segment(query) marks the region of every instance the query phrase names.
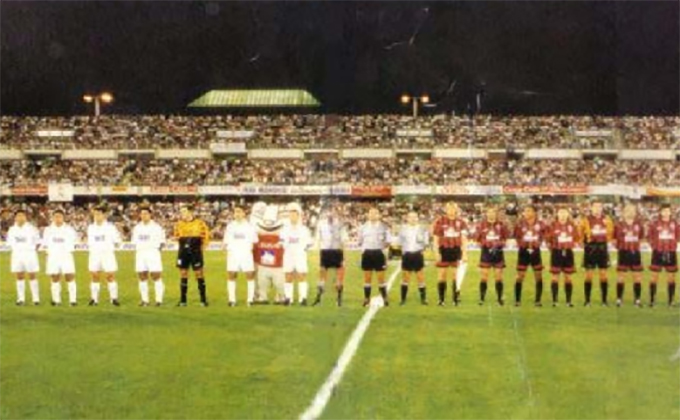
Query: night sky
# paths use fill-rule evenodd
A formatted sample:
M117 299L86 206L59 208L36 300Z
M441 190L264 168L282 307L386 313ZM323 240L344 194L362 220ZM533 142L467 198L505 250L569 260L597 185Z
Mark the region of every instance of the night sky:
M323 103L322 112L337 113L407 112L399 103L401 93L428 93L437 106L424 112L466 112L475 102L475 94L482 92L482 112L501 114L678 114L680 101L680 13L678 1L432 2L84 2L49 2L1 1L0 6L1 51L0 110L3 114L61 115L88 113L81 99L83 93L111 90L117 99L105 112L123 113L186 113L185 104L210 88L307 88Z

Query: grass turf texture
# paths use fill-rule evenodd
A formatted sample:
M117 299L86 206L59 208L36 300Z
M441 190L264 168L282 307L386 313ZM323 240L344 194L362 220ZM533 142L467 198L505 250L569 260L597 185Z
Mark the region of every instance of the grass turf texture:
M121 308L110 307L103 287L99 307L88 308L89 282L86 272L86 253L77 253L79 305L75 308L49 306L49 282L40 275L42 307L14 307L15 285L8 271L9 253L0 253L0 418L294 418L304 411L332 368L353 329L364 313L357 253L350 253L345 308L335 308L331 289L320 308L244 307L245 283L239 280L238 294L241 306L227 308L223 253L207 253L209 308L199 307L195 283L190 283L189 308L175 308L179 284L173 254L165 254L166 306L139 308L132 253L119 253ZM394 305L379 312L322 417L333 418L680 418L680 360L671 360L679 346L679 310L665 308L666 284L660 283L657 309L632 307L632 286L627 284L624 308L583 308L582 271L575 276L574 308L532 308L533 284L530 273L525 284L523 308L495 306L493 284L489 288L486 307L478 307L478 253L472 253L461 307L436 307L435 271L430 264L427 268L429 307L419 306L416 286L412 285L406 307ZM515 271L510 268L505 272L506 301L511 302ZM312 267L309 295L314 295L316 270ZM391 291L391 302L397 303L399 279ZM615 292L613 270L610 276L610 303ZM515 253L507 254L508 267L514 267ZM593 285L594 302L599 302L599 286ZM642 301L648 301L647 272ZM544 303L549 299L549 284L545 284Z

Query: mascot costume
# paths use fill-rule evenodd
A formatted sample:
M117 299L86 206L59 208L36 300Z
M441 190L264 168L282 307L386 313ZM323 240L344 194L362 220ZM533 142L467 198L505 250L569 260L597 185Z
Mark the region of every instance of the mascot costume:
M255 303L265 304L269 302L270 290L273 289L274 303L282 303L284 299L284 291L285 277L282 266L283 260L283 249L280 243L280 231L284 222L284 209L274 204L267 205L263 202L256 202L253 206L251 214L251 223L256 227L258 234L258 241L254 247L254 259L256 267L256 288Z

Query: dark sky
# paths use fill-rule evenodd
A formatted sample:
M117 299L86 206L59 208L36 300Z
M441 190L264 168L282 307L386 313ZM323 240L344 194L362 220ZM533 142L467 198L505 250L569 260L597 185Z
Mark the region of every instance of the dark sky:
M479 90L483 90L483 112L506 114L678 114L680 101L679 90L680 13L678 1L442 2L133 2L1 1L0 6L1 51L0 110L3 114L81 114L87 111L80 99L83 93L110 90L117 100L106 112L127 113L183 113L188 102L206 90L216 88L269 87L299 87L309 89L323 104L322 112L339 113L404 112L397 99L404 92L428 92L440 111L464 112Z

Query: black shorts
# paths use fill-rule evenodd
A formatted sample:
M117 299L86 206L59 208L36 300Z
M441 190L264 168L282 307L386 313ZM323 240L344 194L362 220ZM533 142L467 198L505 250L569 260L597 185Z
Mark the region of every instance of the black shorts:
M461 247L439 247L440 260L437 264L437 267L457 267L462 257L462 252Z
M505 268L504 253L503 248L494 248L482 247L479 268Z
M180 248L177 259L177 267L181 269L187 269L192 268L194 271L197 270L203 269L204 263L203 253L201 249L187 248Z
M618 256L617 271L622 272L631 271L635 272L639 272L643 270L640 251L618 250Z
M650 267L650 271L659 272L665 269L665 271L673 273L678 271L677 262L677 252L673 251L668 252L652 251L652 258Z
M362 254L361 265L362 271L384 271L386 268L386 258L384 252L381 250L365 250Z
M424 267L424 258L422 252L414 252L410 253L408 252L403 254L401 266L403 271L409 271L414 272L421 271Z
M542 261L541 250L536 248L519 248L518 254L517 269L519 271L526 271L528 267L532 267L536 271L542 271L543 269Z
M551 273L556 274L563 272L567 274L574 273L575 269L574 260L574 255L573 250L569 249L552 249L551 252Z
M320 253L320 264L321 268L328 269L335 268L339 268L343 267L344 259L344 254L342 250L328 249L323 249Z
M607 245L606 243L586 243L584 247L583 267L588 270L591 270L596 268L601 269L607 269L609 266L609 255Z

